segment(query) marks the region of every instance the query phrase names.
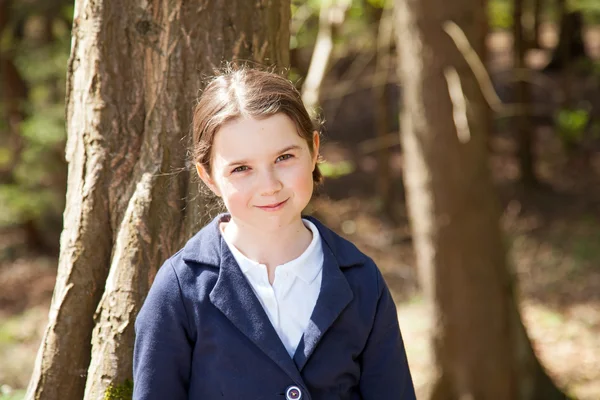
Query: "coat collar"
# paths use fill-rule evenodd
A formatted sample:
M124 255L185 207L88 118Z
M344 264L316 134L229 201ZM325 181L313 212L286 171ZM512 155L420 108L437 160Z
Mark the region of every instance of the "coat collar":
M317 228L321 236L324 259L321 289L307 329L301 339L293 359L288 354L250 285L243 274L225 241L221 236L218 224L227 215L223 214L217 217L189 241L184 248L182 256L185 261L199 263L221 269L217 281L209 296L213 305L221 311L239 331L249 338L258 348L270 358L296 382L303 382L300 372L304 367L323 336L354 297L352 290L341 269L346 268L363 263L367 258L354 245L338 236L313 217L307 217Z
M221 264L221 252L220 243L222 239L219 227L219 223L224 219L229 218L229 214L223 213L214 218L210 223L203 228L187 242L183 249L182 254L183 260L187 262L193 262L219 268ZM324 225L318 220L311 216L302 216L314 224L317 228L321 236L324 246L326 245L331 251L339 266L343 268L350 267L362 263L366 260L366 256L356 248L353 244L342 238Z

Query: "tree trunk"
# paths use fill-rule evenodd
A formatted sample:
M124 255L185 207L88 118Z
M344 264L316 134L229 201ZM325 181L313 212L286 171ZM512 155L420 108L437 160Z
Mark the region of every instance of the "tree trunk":
M270 2L234 0L226 2L191 1L186 3L169 0L120 2L108 0L75 2L72 49L67 79L68 187L57 279L47 326L27 394L27 399L103 399L108 387L120 385L132 375L133 322L155 275L158 266L207 220L206 203L198 194L197 181L186 162L191 136L189 132L194 102L207 76L225 60L247 60L288 67L290 1L274 0Z
M585 48L584 37L584 19L581 11L569 11L567 0L556 0L556 7L559 24L559 29L558 42L554 49L551 59L543 71L547 72L564 71L575 65L582 60L590 60Z
M302 86L302 100L308 110L311 114L316 114L316 108L318 107L320 98L320 91L332 53L334 44L334 38L338 29L343 23L347 11L350 6L350 0L333 0L330 2L322 2L319 17L319 29L308 72L304 83Z
M388 103L389 95L389 73L391 62L391 45L393 42L393 9L389 8L381 12L377 37L377 45L376 68L373 80L373 103L375 106L375 123L376 137L380 143L385 143L387 137L390 131ZM384 215L390 218L395 219L392 185L392 176L390 162L390 150L389 146L381 145L377 151L377 193L381 203L381 210Z
M434 327L432 338L437 370L429 399L528 400L565 398L545 374L536 358L521 321L515 296L513 278L507 267L506 254L500 227L500 209L489 172L487 149L487 107L472 71L443 28L446 21L452 21L462 28L479 56L484 53L484 37L486 30L484 2L433 0L397 0L396 6L400 78L403 86L402 141L405 159L404 174L408 206L421 282L433 313Z
M530 47L538 49L542 48L540 38L541 34L540 30L542 19L542 15L544 8L545 3L541 0L534 0L533 9L533 24L532 28L530 32Z
M518 153L520 168L520 178L522 183L527 186L534 186L537 182L535 171L535 160L533 150L533 134L530 113L531 96L529 87L528 72L525 65L526 43L523 26L523 0L515 0L513 11L513 69L515 76L515 98L516 102L519 106L520 110L514 118L515 133L519 144Z

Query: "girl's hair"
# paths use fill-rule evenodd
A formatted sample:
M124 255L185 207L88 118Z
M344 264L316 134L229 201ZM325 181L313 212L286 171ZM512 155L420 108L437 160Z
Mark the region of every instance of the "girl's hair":
M310 117L302 101L300 94L291 81L276 73L245 67L238 67L234 69L230 67L224 72L212 79L204 90L194 110L192 127L193 131L193 159L195 163L199 162L210 174L210 164L214 139L215 135L223 124L240 117L265 118L278 113L284 113L295 123L298 133L307 143L311 153L314 153L313 142L313 131L321 132L321 124ZM323 177L317 164L313 172L313 181L316 185L321 182Z

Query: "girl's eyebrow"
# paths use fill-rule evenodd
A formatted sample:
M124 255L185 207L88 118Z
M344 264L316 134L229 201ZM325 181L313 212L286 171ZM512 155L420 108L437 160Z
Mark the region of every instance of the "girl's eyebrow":
M290 145L275 153L277 154L281 154L287 152L291 150L297 150L301 149L301 146L297 145Z
M297 145L291 145L282 149L277 152L274 153L276 154L280 154L293 150L297 150L301 149L301 146ZM245 165L249 163L249 161L247 160L237 160L239 161L234 161L227 164L227 168L233 167L236 166Z

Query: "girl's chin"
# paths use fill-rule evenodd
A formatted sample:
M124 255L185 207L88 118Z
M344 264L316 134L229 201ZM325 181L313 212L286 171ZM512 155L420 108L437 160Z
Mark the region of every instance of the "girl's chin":
M258 210L251 219L246 222L247 224L253 226L256 230L271 231L275 231L297 223L301 221L301 213L296 213L292 214L288 213L279 213L265 212Z

